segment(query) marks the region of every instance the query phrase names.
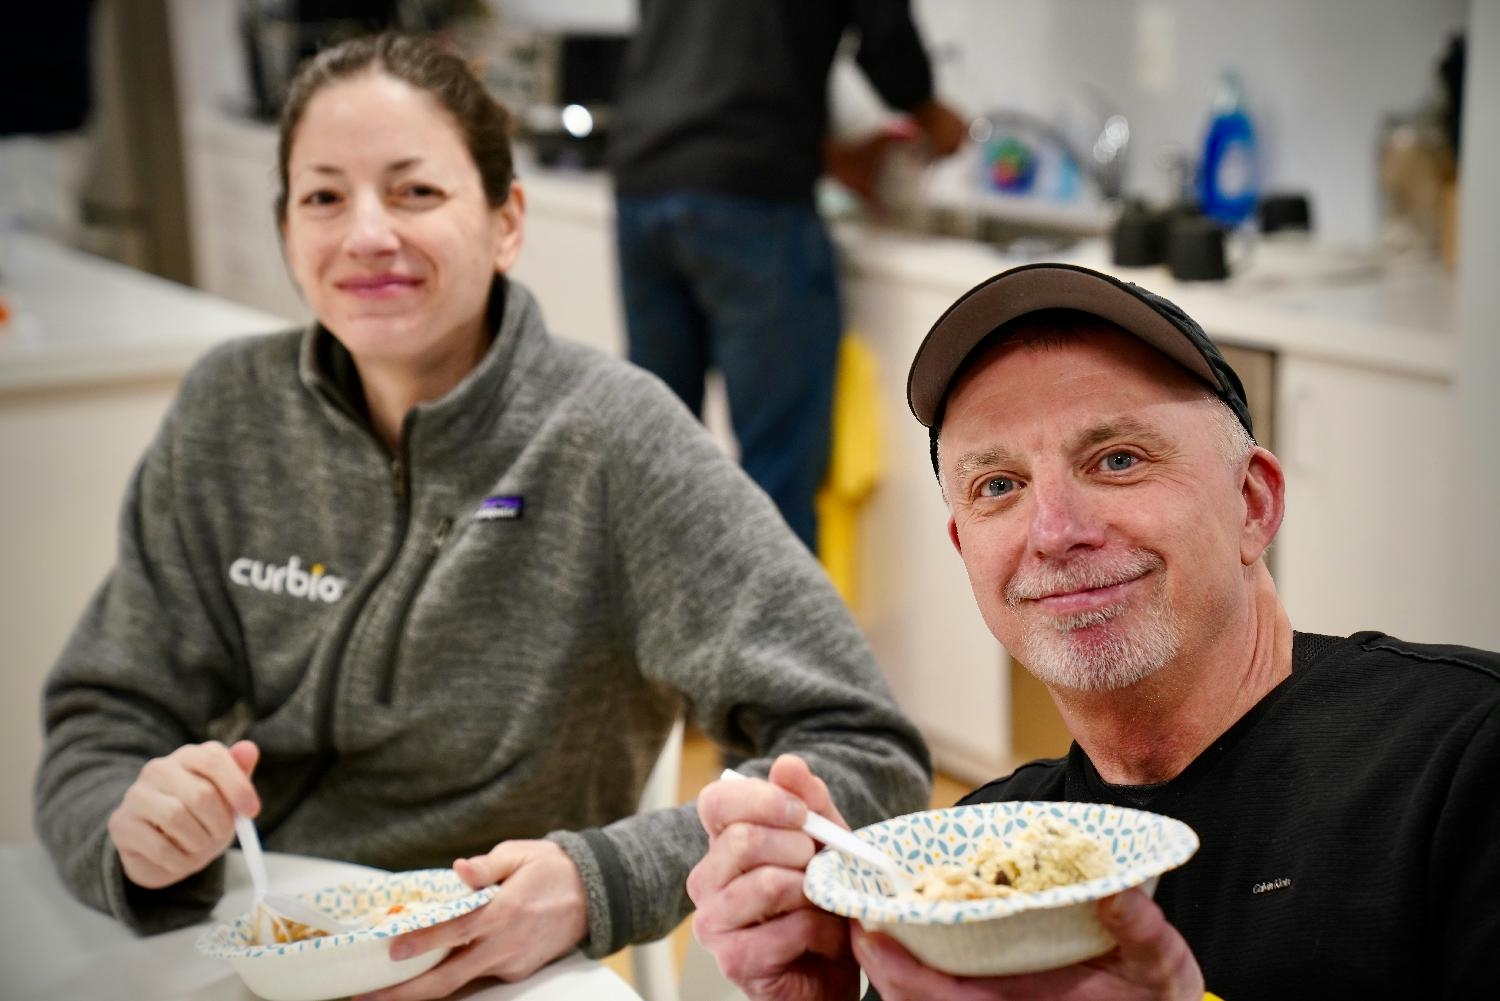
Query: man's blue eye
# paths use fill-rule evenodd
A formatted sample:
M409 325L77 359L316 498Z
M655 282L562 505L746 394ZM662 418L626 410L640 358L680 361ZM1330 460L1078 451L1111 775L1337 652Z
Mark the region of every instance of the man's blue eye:
M1005 477L994 477L985 481L981 489L982 496L995 497L1003 496L1013 491L1015 487L1014 481Z
M1111 454L1104 459L1104 465L1111 471L1123 471L1128 469L1136 463L1136 457L1127 452L1118 452Z

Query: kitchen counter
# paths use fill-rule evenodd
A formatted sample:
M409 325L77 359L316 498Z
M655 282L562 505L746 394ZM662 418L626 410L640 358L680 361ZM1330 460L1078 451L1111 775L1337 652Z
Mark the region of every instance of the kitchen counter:
M1453 279L1434 261L1377 262L1372 255L1337 247L1262 240L1243 274L1224 282L1176 283L1164 267L1124 268L1112 266L1104 239L1087 239L1052 258L1094 268L1137 283L1178 303L1215 337L1231 343L1365 367L1445 379L1451 377L1457 353L1456 296ZM974 240L916 234L857 221L841 221L832 228L849 272L946 295L950 301L991 275L1037 258L1013 255ZM551 170L537 166L520 148L516 160L531 217L608 229L614 211L608 175L599 171ZM910 332L913 352L927 330L926 324Z
M1226 342L1377 368L1444 378L1451 376L1456 357L1457 321L1454 281L1436 262L1376 262L1372 256L1340 248L1262 241L1242 275L1223 282L1176 282L1164 267L1124 268L1112 265L1104 240L1085 240L1052 258L1102 271L1143 286L1177 303L1212 335ZM898 280L955 298L994 273L1035 259L1011 255L974 241L916 235L845 222L835 228L849 268L871 277Z
M0 392L178 375L209 346L228 337L288 328L288 320L249 308L26 233L0 234L0 296L4 297L11 317L0 329Z

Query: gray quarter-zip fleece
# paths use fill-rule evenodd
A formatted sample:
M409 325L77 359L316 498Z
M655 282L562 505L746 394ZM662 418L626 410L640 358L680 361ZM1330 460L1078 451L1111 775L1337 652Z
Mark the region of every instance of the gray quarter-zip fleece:
M690 908L683 881L707 844L692 806L633 816L643 785L673 719L681 711L719 743L753 757L744 770L763 771L776 753L799 752L830 783L841 811L854 824L925 806L929 767L925 746L895 706L856 626L816 563L767 500L661 383L623 362L548 336L533 298L520 286L497 281L495 339L483 362L452 392L409 413L395 458L372 436L348 354L320 327L221 345L195 366L132 480L123 509L118 560L49 677L44 696L46 747L36 786L37 828L67 883L83 900L147 932L204 919L223 890L223 859L175 886L151 892L127 884L104 825L146 760L221 735L229 718L263 751L255 775L266 847L397 869L444 865L510 838L552 838L577 862L589 893L588 953L595 956L667 933Z

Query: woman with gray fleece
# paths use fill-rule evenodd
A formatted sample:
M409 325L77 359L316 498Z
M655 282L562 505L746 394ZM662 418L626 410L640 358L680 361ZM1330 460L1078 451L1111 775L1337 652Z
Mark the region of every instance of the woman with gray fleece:
M396 956L455 945L445 962L381 998L439 997L478 977L520 978L576 947L595 957L667 933L689 910L683 881L707 844L692 807L634 815L647 774L679 712L761 774L776 754L795 750L828 779L843 814L856 824L926 805L929 762L918 734L896 709L858 630L824 575L769 502L660 382L627 364L549 337L534 299L504 276L521 250L525 198L512 173L507 117L460 60L429 42L383 35L327 50L302 70L287 99L281 130L278 215L291 271L318 319L308 330L227 343L196 364L134 476L124 505L118 561L49 677L44 696L46 747L36 786L36 827L68 884L83 900L146 933L204 920L221 893L234 812L256 817L268 848L399 869L451 864L470 885L501 884L493 902L469 916L394 940Z

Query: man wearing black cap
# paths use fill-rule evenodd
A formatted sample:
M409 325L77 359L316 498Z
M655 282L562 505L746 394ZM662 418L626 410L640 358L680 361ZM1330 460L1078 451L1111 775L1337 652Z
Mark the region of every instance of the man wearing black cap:
M687 884L699 909L694 931L751 998L854 998L857 961L886 1001L921 998L1196 998L1330 997L1407 999L1492 997L1500 980L1500 797L1493 792L1500 759L1500 656L1473 649L1412 644L1372 631L1341 638L1294 632L1263 559L1282 519L1284 482L1277 458L1256 444L1240 381L1202 330L1174 305L1131 284L1082 268L1049 264L1012 269L969 291L938 320L915 356L907 387L913 412L931 431L933 463L950 510L949 536L962 557L984 620L1002 644L1047 685L1075 740L1066 758L1029 763L963 801L1056 800L1110 803L1171 815L1195 828L1202 848L1185 866L1163 876L1153 898L1132 889L1100 903L1099 916L1119 948L1078 966L1009 978L963 981L924 967L895 942L815 909L800 896L801 872L814 848L799 828L806 809L838 815L823 784L797 759L779 759L768 783L715 783L697 801L712 847ZM1381 489L1386 457L1371 456L1372 489Z

